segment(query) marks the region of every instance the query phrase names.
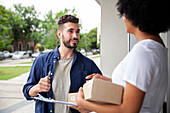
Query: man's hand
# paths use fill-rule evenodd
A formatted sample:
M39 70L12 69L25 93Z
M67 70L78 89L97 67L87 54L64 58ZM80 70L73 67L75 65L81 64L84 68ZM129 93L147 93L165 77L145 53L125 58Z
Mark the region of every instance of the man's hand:
M33 97L37 96L39 92L48 92L49 91L51 86L50 82L50 78L46 76L46 77L40 79L39 83L31 88L29 92L29 94L32 98Z
M50 89L51 84L50 83L50 78L48 77L44 77L43 79L42 77L37 85L37 91L40 92L48 92Z
M111 78L108 78L99 74L92 74L88 76L87 75L86 79L98 78L104 80L112 82Z

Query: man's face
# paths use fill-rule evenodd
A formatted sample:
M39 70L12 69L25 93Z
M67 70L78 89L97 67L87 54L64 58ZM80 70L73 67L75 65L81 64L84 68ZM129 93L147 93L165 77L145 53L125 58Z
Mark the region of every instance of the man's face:
M61 34L62 40L61 40L65 47L70 48L76 48L78 44L80 36L79 31L80 33L79 25L74 23L68 22L63 25L63 29Z

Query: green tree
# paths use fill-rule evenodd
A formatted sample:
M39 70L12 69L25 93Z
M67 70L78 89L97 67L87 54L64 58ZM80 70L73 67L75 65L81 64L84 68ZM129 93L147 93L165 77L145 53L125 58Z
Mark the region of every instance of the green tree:
M0 5L0 50L9 50L10 52L11 48L11 42L13 39L10 35L11 25L10 27L9 21L9 17L8 12L5 8L4 6Z
M56 46L57 45L59 44L59 38L58 40L56 31L57 27L57 23L56 19L57 20L55 16L52 11L51 9L44 17L45 18L43 22L42 20L42 28L44 31L44 37L43 35L44 39L44 44L45 48L50 49L54 49Z
M30 49L33 51L34 53L34 49L37 43L41 43L42 41L42 33L39 31L34 31L30 33L30 40L34 42L34 47ZM41 49L42 51L44 47L40 47Z
M86 34L81 33L80 36L79 43L76 49L78 50L85 49L85 42Z
M22 21L22 17L14 12L10 10L8 11L9 17L9 22L11 26L11 37L13 37L14 41L13 39L12 45L14 45L14 50L17 50L15 49L19 46L17 46L18 44L18 40L21 36L22 38L22 26L26 24L24 23L26 22Z
M93 29L87 34L87 38L88 37L91 44L90 47L90 51L92 49L96 49L97 47L97 27Z
M34 32L38 31L39 27L40 21L38 18L38 15L34 7L35 6L31 6L25 7L20 4L15 4L14 7L15 11L14 12L12 11L9 12L10 16L10 24L12 27L12 31L14 39L13 43L14 45L14 49L15 51L18 44L17 43L19 38L23 38L25 39L25 43L29 42L27 41L31 41L34 39L30 37L32 33L33 32ZM25 45L26 47L26 44L22 44Z

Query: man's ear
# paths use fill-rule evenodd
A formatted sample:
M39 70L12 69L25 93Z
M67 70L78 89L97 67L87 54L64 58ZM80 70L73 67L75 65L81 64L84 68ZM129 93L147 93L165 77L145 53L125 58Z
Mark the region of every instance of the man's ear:
M57 30L57 34L59 38L60 40L62 36L62 32L59 30Z

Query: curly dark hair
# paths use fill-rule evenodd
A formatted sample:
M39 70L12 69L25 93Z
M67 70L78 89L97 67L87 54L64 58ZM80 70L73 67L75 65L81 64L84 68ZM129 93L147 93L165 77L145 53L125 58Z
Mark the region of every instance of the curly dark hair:
M129 20L131 21L134 26L139 28L140 31L155 34L157 34L161 32L167 32L170 27L170 7L169 0L118 0L117 4L116 4L118 12L119 12L120 17L124 16Z
M65 16L61 16L58 20L58 28L60 31L62 27L61 26L66 23L69 22L73 23L77 23L78 24L79 23L79 19L72 15L63 15Z

